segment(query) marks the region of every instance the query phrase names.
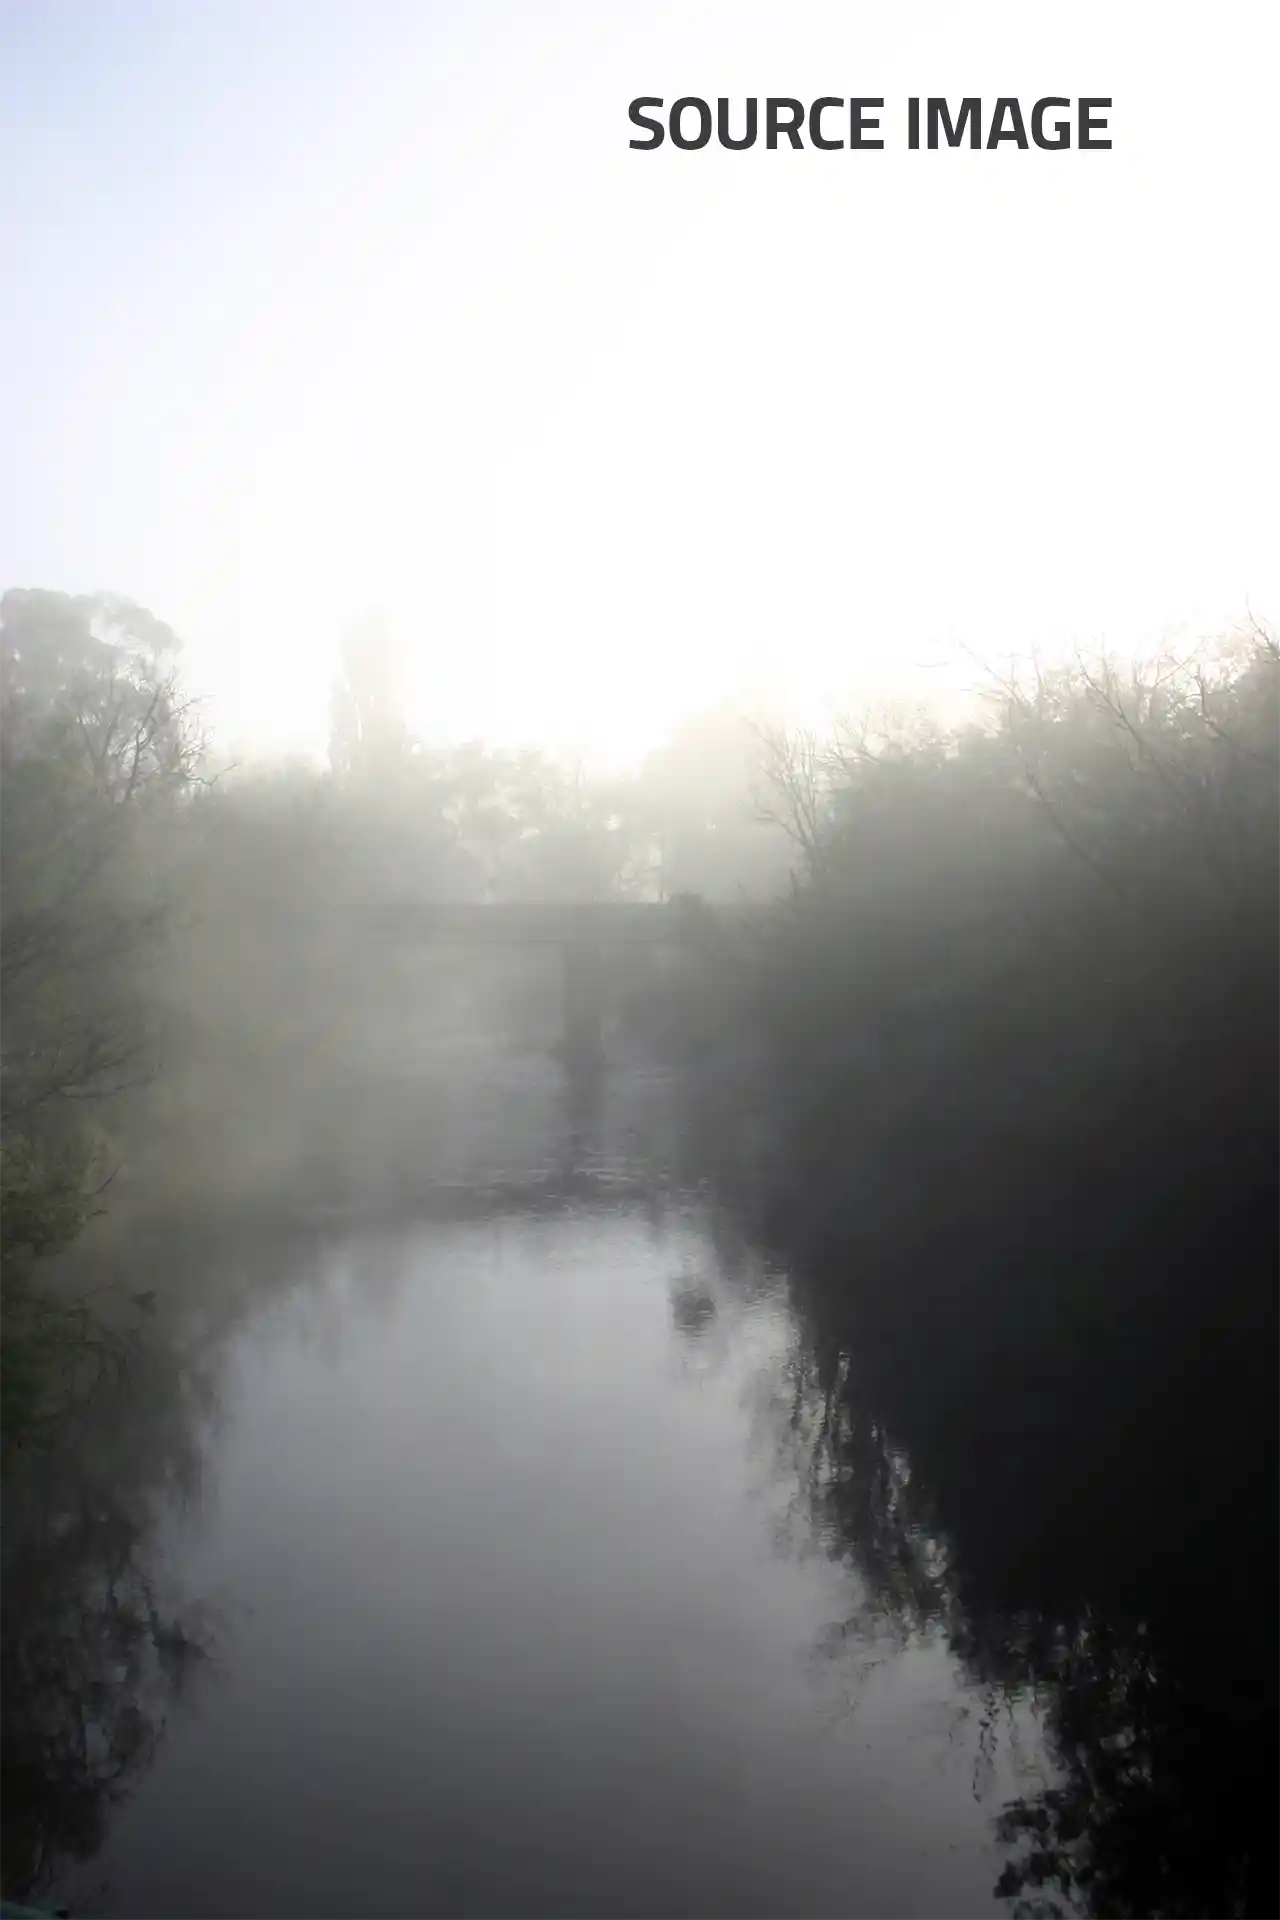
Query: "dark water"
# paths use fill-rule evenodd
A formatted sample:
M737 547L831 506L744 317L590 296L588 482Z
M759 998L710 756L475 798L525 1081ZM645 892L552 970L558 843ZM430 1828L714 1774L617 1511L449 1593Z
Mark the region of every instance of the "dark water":
M1006 1858L993 1824L1003 1803L1053 1785L1034 1688L1006 1690L997 1708L960 1665L940 1610L894 1610L857 1570L813 1487L820 1410L811 1397L786 1275L681 1168L671 1087L660 1075L618 1074L574 1104L545 1062L470 1071L433 1189L380 1210L314 1209L303 1224L120 1226L82 1257L81 1283L157 1291L126 1380L103 1391L93 1443L17 1476L6 1505L6 1870L10 1891L59 1896L80 1913L141 1916L388 1915L986 1915L1010 1911L993 1890ZM912 1543L926 1575L937 1549L921 1528Z

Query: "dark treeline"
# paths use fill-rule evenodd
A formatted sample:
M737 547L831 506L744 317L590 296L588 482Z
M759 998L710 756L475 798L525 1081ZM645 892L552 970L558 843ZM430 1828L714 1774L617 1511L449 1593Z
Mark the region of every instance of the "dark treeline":
M1263 1914L1275 1909L1276 1653L1277 914L1280 651L1259 631L1231 649L1134 673L1100 662L994 681L988 723L957 736L851 729L829 746L793 739L777 748L775 783L805 876L744 996L764 1047L772 1150L754 1175L771 1231L791 1257L819 1419L809 1452L815 1498L886 1608L906 1626L940 1621L997 1703L1030 1691L1046 1701L1065 1776L1002 1819L1016 1853L1001 1885L1019 1911L1143 1915Z
M407 724L387 635L373 623L349 637L335 688L328 768L228 769L181 686L177 636L131 602L20 591L2 601L3 1420L9 1458L48 1432L65 1445L69 1406L91 1381L118 1377L132 1322L109 1301L99 1322L59 1293L55 1255L134 1185L192 1197L376 1193L392 1159L429 1178L449 1126L430 1061L477 1012L518 1032L554 988L531 973L379 953L362 916L379 902L773 897L772 915L748 936L716 935L681 969L622 980L619 1017L685 1064L700 1156L791 1270L804 1356L796 1412L814 1502L891 1622L943 1629L998 1707L1029 1694L1044 1702L1063 1767L1058 1785L1004 1811L1015 1911L1158 1915L1273 1913L1276 1690L1277 929L1280 918L1280 649L1261 629L1140 670L1099 661L989 675L966 726L846 724L827 739L744 725L729 711L691 721L633 777L598 780L537 753L424 747Z

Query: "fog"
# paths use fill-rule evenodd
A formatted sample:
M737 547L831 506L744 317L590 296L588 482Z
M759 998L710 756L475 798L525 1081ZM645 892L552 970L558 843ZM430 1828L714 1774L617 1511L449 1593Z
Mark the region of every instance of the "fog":
M1265 195L1265 62L1234 13L1215 38L1084 9L1068 36L1021 9L877 19L844 9L320 8L7 9L6 149L35 164L13 231L19 458L6 462L0 592L0 1014L3 1048L3 1911L214 1920L214 1916L1259 1916L1275 1913L1280 722L1267 282L1241 287ZM628 99L978 89L1113 89L1115 149L1081 154L628 151Z
M632 772L604 776L536 749L425 746L404 714L393 631L372 616L347 632L333 691L329 765L229 765L184 689L178 636L132 602L17 589L4 596L6 1861L13 1893L107 1913L998 1912L1050 1887L1057 1912L1265 1912L1271 1896L1276 1185L1277 643L1259 623L1171 659L986 669L956 725L909 706L846 715L826 736L726 703L690 718Z
M175 625L228 748L324 755L329 692L341 633L372 604L385 606L405 649L413 726L423 737L566 745L631 761L680 717L760 675L798 703L938 677L957 642L1002 656L1040 643L1149 647L1276 607L1274 262L1268 249L1272 25L1258 6L1231 7L1207 35L1193 17L1079 5L1069 31L1014 4L919 5L908 20L831 0L702 0L677 8L571 0L360 6L346 0L137 7L62 0L7 8L0 160L10 178L8 356L8 431L25 452L0 475L0 577L10 584L127 591ZM888 145L879 154L631 152L627 103L637 95L744 96L884 95ZM904 142L909 95L1110 94L1113 147L1108 153L911 154Z

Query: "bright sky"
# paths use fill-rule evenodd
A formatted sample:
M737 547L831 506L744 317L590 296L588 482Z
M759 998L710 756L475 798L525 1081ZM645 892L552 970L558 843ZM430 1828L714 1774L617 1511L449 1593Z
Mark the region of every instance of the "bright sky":
M639 750L684 709L764 674L797 698L911 677L955 640L991 652L1038 642L1149 639L1254 612L1280 616L1280 420L1275 80L1280 13L1272 4L1071 4L858 0L414 0L0 0L5 267L0 583L127 592L188 637L190 673L228 735L272 749L324 750L329 682L342 625L372 605L386 609L406 649L417 717L427 733L586 742L611 755ZM631 97L885 95L885 152L631 152ZM1112 152L907 152L908 94L1113 95Z

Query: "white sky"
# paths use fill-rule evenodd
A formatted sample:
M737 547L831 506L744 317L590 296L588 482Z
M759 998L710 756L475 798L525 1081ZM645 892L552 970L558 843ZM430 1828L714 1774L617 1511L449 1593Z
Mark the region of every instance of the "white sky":
M1280 10L1265 4L1000 5L789 0L519 0L407 5L381 0L1 0L6 240L0 582L128 592L184 632L192 676L227 735L268 748L324 750L329 679L343 623L372 605L387 610L409 655L417 719L428 733L587 742L612 756L642 748L680 711L763 674L797 697L907 679L955 639L989 652L1059 639L1136 641L1280 607L1276 76ZM888 147L880 153L629 151L631 97L884 94ZM1112 152L907 152L907 94L1112 94Z

